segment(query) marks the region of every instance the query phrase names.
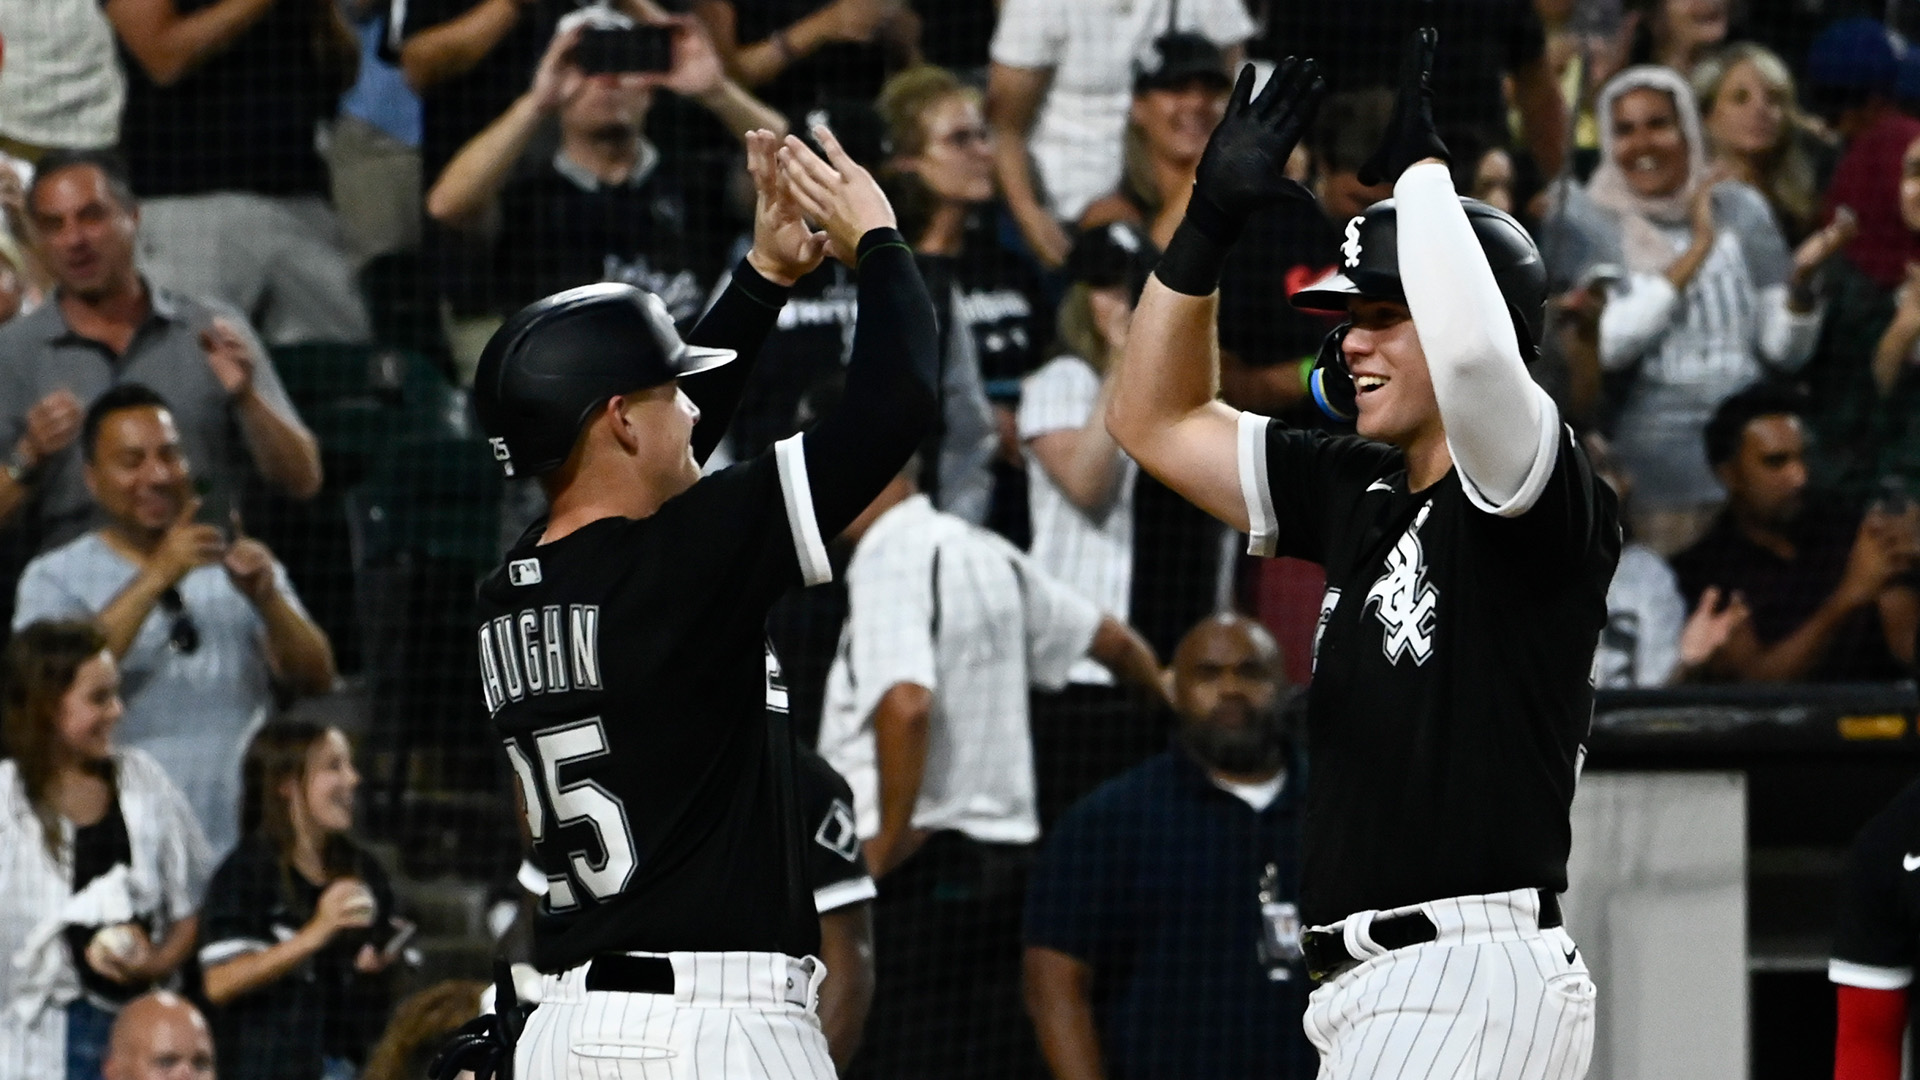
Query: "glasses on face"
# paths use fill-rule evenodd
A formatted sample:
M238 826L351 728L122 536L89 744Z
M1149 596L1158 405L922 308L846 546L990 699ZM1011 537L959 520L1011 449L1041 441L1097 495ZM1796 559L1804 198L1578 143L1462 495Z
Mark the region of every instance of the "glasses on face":
M189 655L196 651L200 644L200 633L190 614L185 610L183 599L177 589L170 587L161 594L159 601L160 609L172 619L169 629L168 646L178 654Z

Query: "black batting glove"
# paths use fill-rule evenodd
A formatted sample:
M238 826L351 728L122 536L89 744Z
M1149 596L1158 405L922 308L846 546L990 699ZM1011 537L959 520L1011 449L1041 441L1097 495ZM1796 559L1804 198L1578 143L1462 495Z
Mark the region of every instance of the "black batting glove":
M1428 158L1450 161L1450 155L1438 132L1433 118L1431 76L1438 35L1432 26L1423 26L1413 31L1404 54L1395 105L1382 145L1357 174L1359 181L1369 186L1395 181L1410 166Z
M1313 60L1283 59L1258 97L1252 97L1253 65L1245 65L1231 94L1222 120L1218 124L1198 165L1187 218L1218 242L1231 244L1249 216L1259 207L1291 199L1312 201L1311 193L1284 174L1287 161L1311 122L1326 88Z
M1312 201L1311 192L1285 175L1286 162L1312 122L1326 87L1314 61L1288 58L1280 63L1257 98L1253 96L1254 69L1245 65L1228 100L1224 117L1214 131L1197 168L1194 187L1184 219L1154 273L1169 288L1191 295L1207 295L1216 289L1227 251L1254 210L1288 200Z

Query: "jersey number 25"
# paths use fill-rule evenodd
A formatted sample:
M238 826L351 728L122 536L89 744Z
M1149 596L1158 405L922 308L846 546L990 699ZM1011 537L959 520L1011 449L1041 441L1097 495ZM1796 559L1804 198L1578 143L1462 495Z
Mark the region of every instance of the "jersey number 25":
M532 739L538 764L529 761L516 739L504 743L521 790L531 838L537 846L544 842L550 813L556 829L585 822L597 836L598 860L586 849L574 849L565 855L566 874L549 875L548 910L561 911L576 907L579 902L576 885L596 901L604 901L624 891L636 867L635 846L623 803L599 784L587 779L564 785L559 780L559 768L604 756L609 752L601 718L595 717L534 733ZM543 859L551 869L552 858Z

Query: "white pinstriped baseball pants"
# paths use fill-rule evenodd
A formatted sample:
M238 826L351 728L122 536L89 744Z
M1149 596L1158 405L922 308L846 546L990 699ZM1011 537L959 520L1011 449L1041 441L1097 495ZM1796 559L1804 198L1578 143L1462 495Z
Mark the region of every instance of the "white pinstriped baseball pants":
M1389 911L1359 913L1323 930L1344 934L1350 953L1371 958L1313 991L1303 1021L1307 1036L1321 1054L1320 1080L1582 1080L1591 1060L1596 989L1566 930L1538 928L1538 893L1525 891L1446 899ZM1436 941L1387 952L1367 934L1374 918L1423 910L1438 930Z
M825 966L816 959L797 960L775 953L665 953L675 972L674 995L586 991L586 964L543 978L541 1001L521 1035L515 1057L515 1076L523 1080L832 1080L836 1075L816 1012Z

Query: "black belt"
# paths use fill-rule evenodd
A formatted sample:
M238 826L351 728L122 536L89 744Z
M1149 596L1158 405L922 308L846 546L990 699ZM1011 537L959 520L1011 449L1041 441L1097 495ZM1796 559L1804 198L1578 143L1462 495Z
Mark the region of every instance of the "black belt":
M1308 930L1303 934L1301 944L1309 977L1316 982L1324 982L1337 977L1371 957L1356 957L1348 951L1343 933ZM1434 941L1438 935L1437 928L1429 916L1419 910L1408 913L1374 919L1367 935L1384 950L1391 951ZM1544 930L1564 925L1557 894L1544 890L1536 890L1539 897L1538 927Z
M594 957L588 967L585 987L589 991L671 995L676 991L673 966L667 958L659 956L638 956L607 954Z

